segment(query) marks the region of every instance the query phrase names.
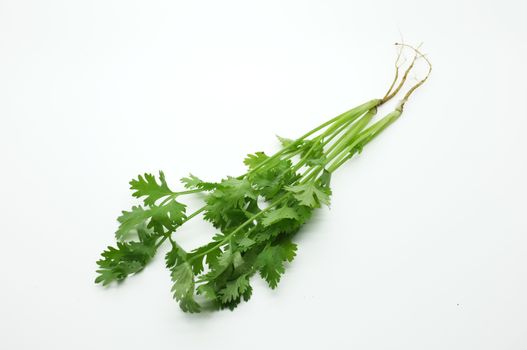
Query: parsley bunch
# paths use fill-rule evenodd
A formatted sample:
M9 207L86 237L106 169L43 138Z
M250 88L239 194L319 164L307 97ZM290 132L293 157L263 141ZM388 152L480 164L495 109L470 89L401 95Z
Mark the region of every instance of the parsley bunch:
M171 272L173 283L172 293L184 312L199 312L203 305L217 309L233 309L243 300L248 301L253 293L249 278L258 273L272 289L277 286L288 262L294 260L298 246L293 242L295 235L311 216L314 210L330 203L331 192L330 185L331 174L362 149L401 115L404 105L413 91L425 82L428 75L409 90L394 110L376 122L372 121L379 107L397 94L403 85L417 58L423 57L432 69L427 59L417 49L401 43L400 48L409 47L415 51L415 56L399 81L399 54L396 64L396 75L390 88L382 99L374 99L358 106L326 122L296 139L279 138L282 148L273 155L257 152L246 157L244 163L248 168L245 174L235 177L227 177L218 182L206 182L193 175L180 179L186 190L174 191L168 186L163 171L159 175L145 174L130 182L133 197L142 199L143 204L122 212L118 218L119 226L116 232L116 246L107 248L98 262L96 282L104 285L121 280L140 271L151 261L162 244L170 244L170 251L165 255L166 266ZM182 248L172 236L186 222L200 214L218 231L210 243L189 251ZM187 214L186 205L181 202L182 197L196 193L205 193L205 202L202 208Z

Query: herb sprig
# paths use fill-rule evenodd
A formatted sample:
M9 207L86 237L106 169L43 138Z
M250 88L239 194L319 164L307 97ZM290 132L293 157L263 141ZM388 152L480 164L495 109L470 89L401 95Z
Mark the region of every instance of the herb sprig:
M395 78L384 98L370 100L320 125L297 139L278 138L283 148L271 156L259 151L248 155L243 162L248 168L245 174L235 177L227 177L218 182L207 182L191 174L181 180L185 190L173 191L168 185L161 170L157 176L148 173L130 181L133 197L142 199L143 204L135 206L118 217L119 226L116 232L116 246L107 248L98 262L96 282L104 285L120 281L142 270L153 258L161 245L168 241L171 250L165 255L166 267L171 271L173 295L184 312L199 312L204 305L216 309L233 309L243 300L248 301L253 293L249 278L258 273L272 288L276 288L285 270L285 266L294 259L298 246L293 242L295 235L311 217L314 210L330 203L331 192L330 185L331 175L349 159L361 151L364 147L401 116L405 104L412 93L428 79L432 65L418 49L405 44L397 44L401 48L396 63ZM217 231L211 242L190 251L183 249L174 238L174 234L184 223L201 214ZM393 111L373 123L378 108L398 94L414 66L415 61L423 57L429 66L429 73L409 90ZM195 193L205 193L205 204L189 215L181 198ZM412 49L416 54L399 80L399 60L403 47Z

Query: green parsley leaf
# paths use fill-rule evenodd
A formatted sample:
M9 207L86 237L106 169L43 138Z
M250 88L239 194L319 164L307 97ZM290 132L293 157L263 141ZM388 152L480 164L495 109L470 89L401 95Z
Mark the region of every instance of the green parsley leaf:
M237 242L239 246L241 251L243 252L252 247L252 246L257 242L252 239L247 237L243 237L242 239Z
M162 198L173 194L173 193L168 186L165 180L165 176L163 172L159 171L159 184L156 180L155 176L151 174L146 173L143 175L139 175L137 181L136 179L130 180L130 189L136 191L131 194L136 198L145 197L144 200L145 205L154 205L156 201Z
M249 283L246 275L242 275L235 280L227 283L224 289L219 292L221 299L221 303L228 303L240 298L240 296L244 294L249 287Z
M187 258L187 254L181 247L176 244L172 244L172 249L168 252L166 253L165 257L166 267L168 268L172 268L185 262L186 262Z
M297 248L296 244L286 240L274 246L268 245L258 256L256 262L256 266L259 270L260 274L267 282L272 289L275 289L281 277L285 270L284 265L285 260L291 262L295 257Z
M118 229L115 234L117 240L123 240L129 235L131 231L136 230L137 227L145 222L150 216L149 211L140 206L135 206L129 211L122 211L122 214L117 219L120 224Z
M151 260L156 253L156 249L155 245L156 239L145 242L118 242L116 247L109 246L101 255L103 258L97 261L99 268L96 272L100 275L96 278L95 283L99 283L106 285L114 281L121 281L129 275L134 274L142 270Z
M190 189L200 189L205 191L209 191L214 189L217 188L218 184L209 182L206 182L191 174L190 173L188 177L181 178L181 182L183 183L185 188Z
M330 204L330 198L331 192L329 188L324 188L317 184L318 183L311 182L292 186L287 186L286 190L293 193L295 198L300 202L300 204L314 208L320 207L320 203L328 205Z
M263 218L262 222L264 226L269 226L281 220L288 219L292 219L297 220L300 218L294 208L284 206L267 212Z
M269 158L264 152L255 152L257 153L247 155L247 156L244 160L244 164L248 166L250 170L251 169L254 169Z
M171 276L174 283L172 289L173 294L175 299L179 302L180 306L183 311L192 313L200 311L200 307L198 303L194 300L194 290L195 286L194 277L190 264L186 263L182 263L172 268L172 272Z
M283 147L287 147L296 142L294 140L287 138L282 137L278 135L276 135L276 136L280 143Z
M186 209L186 205L178 202L174 199L172 199L161 206L153 206L147 211L151 219L147 226L148 228L152 228L156 233L162 234L166 231L173 231L177 227L184 221L186 217L185 213Z

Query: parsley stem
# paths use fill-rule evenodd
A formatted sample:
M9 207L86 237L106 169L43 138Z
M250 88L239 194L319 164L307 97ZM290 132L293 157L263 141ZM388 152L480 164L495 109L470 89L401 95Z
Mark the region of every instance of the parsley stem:
M368 111L357 123L353 124L343 136L335 143L328 149L328 161L341 152L345 149L349 142L353 140L370 122L376 113L376 108L375 108Z
M205 190L201 189L192 189L194 190L189 190L177 192L174 192L174 196L175 194L176 196L190 194L202 192Z
M353 120L349 120L339 126L338 130L337 130L332 134L328 137L324 139L323 144L325 146L327 145L344 130L352 123L355 121Z
M354 116L359 115L372 108L381 105L381 99L373 99L356 107L351 109L328 121L324 123L300 137L298 140L302 140L308 137L327 126L341 119L343 121L349 118Z
M165 204L172 199L173 199L181 195L185 195L189 194L198 193L205 191L204 189L194 189L192 190L182 191L176 192L172 192L172 194L168 195L159 205L161 206Z
M351 137L356 133L361 130L361 125L363 129L375 113L377 104L378 106L379 104L378 100L372 100L370 104L363 104L361 109L355 109L355 113L346 116L346 119L332 126L327 130L316 138L314 139L314 143L302 159L293 167L293 171L296 171L302 167L308 160L311 154L316 147L316 142L325 137L334 134L342 124L352 123L357 120L358 120L338 142L332 145L327 152L329 152L338 145L341 141ZM364 124L364 119L368 119Z
M349 143L356 139L358 134L362 131L371 120L376 112L376 106L365 113L352 120L347 124L348 130L335 142L325 152L327 158L323 164L312 167L303 174L300 183L305 183L317 177L327 164L328 164L336 157L342 154L346 150ZM332 137L337 136L334 133ZM350 127L349 125L353 123ZM342 131L341 129L338 133ZM352 122L356 121L356 123Z
M182 221L179 226L179 227L183 225L185 223L201 213L202 212L208 207L206 205L202 207L195 211L184 219ZM170 232L169 232L163 236L159 242L155 245L156 250L164 243L166 239L170 238L171 240L171 236L174 231Z
M333 172L341 166L341 165L355 154L354 150L360 149L372 140L391 124L398 119L401 114L401 110L394 110L383 118L359 134L357 138L353 142L343 149L341 153L332 158L331 160L335 159L335 161L332 165L328 167L328 172Z
M291 144L283 148L272 156L265 160L247 173L244 175L246 176L260 169L271 162L279 157L290 149L296 146L298 142L303 140L319 131L328 126L336 122L338 123L337 126L350 120L354 120L365 112L381 104L382 100L378 99L374 99L369 101L347 111L337 116L322 124L303 135L297 139Z

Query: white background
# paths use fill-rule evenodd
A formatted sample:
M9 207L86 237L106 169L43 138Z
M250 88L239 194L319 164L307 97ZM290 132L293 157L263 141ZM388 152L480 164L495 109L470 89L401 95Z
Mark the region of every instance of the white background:
M525 99L527 80L527 30L524 1L186 1L0 1L0 214L2 219L0 265L0 349L239 349L312 349L527 349L527 151ZM420 43L435 65L430 81L412 97L402 118L333 177L333 207L320 211L298 237L299 251L276 290L269 290L257 276L252 300L234 311L185 315L171 298L169 274L160 254L146 270L117 287L105 289L93 283L99 252L112 242L118 213L134 204L126 182L140 173L164 170L171 185L190 172L209 180L242 173L244 153L277 150L276 134L293 137L361 102L383 95L392 78L395 47L401 32L407 42ZM176 235L183 246L192 247L208 240L214 232L208 224L196 220Z

